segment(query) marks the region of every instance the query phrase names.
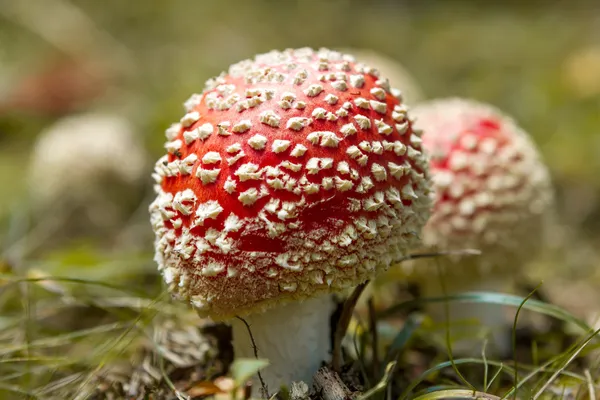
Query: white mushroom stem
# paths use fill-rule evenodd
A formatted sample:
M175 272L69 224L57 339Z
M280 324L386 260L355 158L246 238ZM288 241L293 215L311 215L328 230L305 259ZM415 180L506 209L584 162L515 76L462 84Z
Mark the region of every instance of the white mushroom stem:
M271 364L261 371L261 377L270 395L276 393L282 385L289 386L294 381L303 381L311 386L313 376L323 362L331 358L331 336L330 317L333 310L333 302L330 296L326 295L320 297L275 307L264 312L245 316L244 319L249 325L259 358L267 358ZM238 319L232 320L234 354L236 358L254 358L255 354L253 345L246 325ZM256 375L252 380L255 395L263 395L260 381Z
M484 344L484 340L487 339L486 353L505 356L510 354L511 346L510 321L507 316L506 309L501 305L481 303L467 303L454 301L448 303L452 337L457 335L463 339L452 341L452 350L455 355L468 356L480 355ZM510 277L500 277L496 276L483 279L465 279L457 285L453 285L446 295L451 295L468 292L487 292L506 293ZM437 303L428 308L429 313L437 323L444 323L446 319L445 303ZM433 278L428 284L424 285L422 297L437 297L443 295L437 281ZM473 325L469 321L478 323L477 329L484 329L489 334L485 337L477 338L473 335Z

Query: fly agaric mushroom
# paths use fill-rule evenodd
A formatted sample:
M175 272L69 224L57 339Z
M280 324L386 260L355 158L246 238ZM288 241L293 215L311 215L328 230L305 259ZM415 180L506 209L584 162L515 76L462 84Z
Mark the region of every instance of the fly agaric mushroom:
M185 104L187 113L166 131L168 153L157 162L155 172L157 197L150 207L152 225L156 234L156 262L170 290L177 298L189 301L200 315L223 321L242 315L250 326L259 356L270 359L271 365L261 372L264 381L272 390L296 380L309 381L330 351L329 320L332 307L328 294L350 288L374 276L416 244L429 212L429 184L426 158L422 155L419 131L415 130L399 95L377 71L345 55L325 49L317 51L307 49L273 51L230 66L229 71L209 80L202 94L194 94ZM255 357L246 325L233 319L234 350L237 357Z
M535 257L543 245L553 207L553 193L548 171L541 159L535 146L526 133L510 118L491 106L464 99L453 98L432 101L413 108L418 128L424 129L423 146L430 157L430 170L433 182L434 203L432 214L423 231L423 241L426 246L443 250L474 248L482 251L482 256L462 258L447 274L458 278L447 285L450 291L498 289L519 271L523 265ZM487 305L462 306L452 309L452 316L478 316L484 322L498 323L505 317L490 311ZM511 344L506 341L497 344L502 350ZM417 268L415 274L420 274L421 268ZM427 279L436 285L437 280ZM432 291L425 286L425 292Z
M115 201L114 190L121 188L141 188L143 173L147 160L147 156L128 120L118 115L94 112L62 118L41 133L33 149L29 169L28 181L35 210L39 213L45 213L52 209L52 215L63 213L70 213L75 209L81 210L97 226L109 225L122 217L120 207L124 205L124 191L117 193L119 201Z

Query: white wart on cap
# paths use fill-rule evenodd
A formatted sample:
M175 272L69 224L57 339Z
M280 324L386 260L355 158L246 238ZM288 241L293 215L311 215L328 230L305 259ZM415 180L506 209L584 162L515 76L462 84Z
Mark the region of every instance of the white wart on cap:
M426 98L420 85L413 75L404 67L400 61L370 49L361 49L349 48L339 50L351 54L359 61L369 65L377 69L381 75L387 78L392 86L401 90L401 94L403 103L410 105L416 104Z

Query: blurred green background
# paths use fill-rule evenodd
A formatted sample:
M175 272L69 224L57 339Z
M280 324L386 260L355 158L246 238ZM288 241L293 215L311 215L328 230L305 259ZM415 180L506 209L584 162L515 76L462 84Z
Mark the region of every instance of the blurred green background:
M1 362L0 389L22 395L21 389L35 388L46 399L45 389L72 372L77 385L116 355L127 357L147 340L140 330L127 337L130 327L145 325L160 311L158 320L177 315L184 306L152 301L162 292L153 257L153 237L147 209L153 198L151 173L153 164L163 154L164 130L183 115L182 104L191 94L202 90L205 81L235 62L272 49L309 46L367 50L398 62L413 78L420 90L412 87L408 77L391 78L392 84L406 91L408 103L449 96L468 97L493 104L512 116L533 136L549 166L557 192L559 225L551 235L551 246L527 271L533 287L543 279L542 292L550 301L593 323L600 312L600 121L600 5L597 1L307 0L154 0L0 0L0 357L15 357L16 362ZM41 279L49 275L86 279L86 283ZM23 277L33 278L33 284L13 284ZM129 291L115 290L110 285L125 287ZM42 359L22 363L29 357ZM43 357L61 357L57 362ZM552 355L563 350L551 348Z
M152 195L150 175L153 161L163 154L164 130L182 115L182 102L203 87L205 80L237 61L273 49L302 46L369 49L398 61L413 75L427 99L450 96L470 97L498 106L512 116L534 137L551 169L559 200L558 217L564 227L554 235L552 260L542 262L534 277L568 279L596 277L600 240L600 6L595 2L540 1L536 2L345 0L154 1L92 0L0 0L0 242L5 266L23 272L32 267L64 275L105 277L115 273L134 276L142 271L153 273L152 240L146 209ZM31 191L54 172L51 167L43 170L47 177L30 178L32 152L39 135L63 118L92 111L112 114L129 122L140 147L114 153L114 158L127 168L129 151L145 155L146 163L136 182L118 183L90 176L85 184L98 185L105 198L95 209L88 210L68 193L46 204ZM84 151L74 146L65 158L77 159L71 172L89 161ZM70 171L59 176L58 181L69 180ZM109 206L111 215L97 213ZM114 259L128 260L124 267Z

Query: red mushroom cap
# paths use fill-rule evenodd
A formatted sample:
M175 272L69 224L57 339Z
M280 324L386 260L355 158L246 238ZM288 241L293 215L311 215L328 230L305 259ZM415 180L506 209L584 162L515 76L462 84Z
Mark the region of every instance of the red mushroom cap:
M478 263L491 267L497 266L508 267L513 261L524 262L535 256L543 241L553 201L553 193L548 171L541 159L535 146L526 133L516 125L514 121L493 107L470 100L453 98L432 101L414 108L413 114L418 121L417 127L424 130L423 146L430 157L430 168L435 196L433 212L423 231L424 245L447 249L475 248L483 251Z
M152 224L156 234L156 260L172 293L191 302L200 314L220 318L246 314L278 303L351 287L371 277L415 244L429 211L429 184L426 159L421 151L419 132L414 129L400 96L376 70L355 62L352 57L327 50L298 49L267 53L231 66L228 72L208 81L204 93L192 96L185 104L188 114L166 131L168 154L159 160L154 174L158 196L150 207Z

